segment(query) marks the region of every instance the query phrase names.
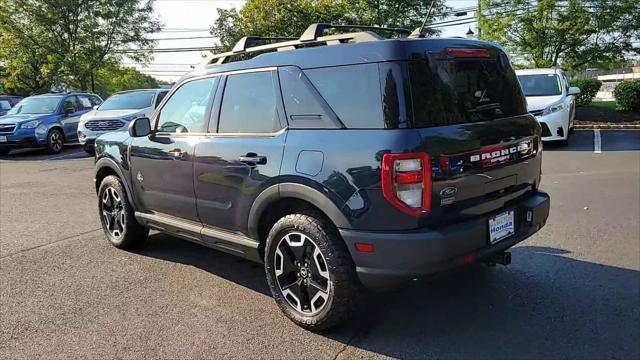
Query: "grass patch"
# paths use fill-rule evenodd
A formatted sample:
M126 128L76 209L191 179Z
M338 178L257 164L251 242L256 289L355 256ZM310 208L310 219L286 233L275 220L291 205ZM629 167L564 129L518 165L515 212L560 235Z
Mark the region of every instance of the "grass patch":
M594 101L587 105L587 107L593 107L597 108L613 110L615 111L617 106L617 102L615 101Z

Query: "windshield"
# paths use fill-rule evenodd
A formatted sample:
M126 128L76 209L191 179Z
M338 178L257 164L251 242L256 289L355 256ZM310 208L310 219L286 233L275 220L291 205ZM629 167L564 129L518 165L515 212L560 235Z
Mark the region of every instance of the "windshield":
M9 111L8 115L29 114L50 114L55 113L62 97L56 96L48 96L44 97L35 97L27 98L21 101L13 108Z
M517 75L525 95L526 96L552 96L561 95L562 91L559 77L554 74L536 74L532 75Z
M147 91L145 92L135 92L116 94L108 98L99 108L99 110L111 110L140 109L152 106L152 104L155 92Z

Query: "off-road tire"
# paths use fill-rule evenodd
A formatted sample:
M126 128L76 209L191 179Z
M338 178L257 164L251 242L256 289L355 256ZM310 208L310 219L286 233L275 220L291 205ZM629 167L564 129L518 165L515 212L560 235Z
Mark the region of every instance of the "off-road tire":
M104 178L100 185L98 193L98 206L101 223L107 239L113 246L122 249L133 249L141 247L148 237L149 229L139 224L135 218L133 209L130 204L124 187L119 178L115 176L111 175ZM118 208L118 214L122 215L123 223L122 230L115 234L112 230L116 216L110 217L105 215L104 210L107 209L105 199L112 195L114 191L117 195L118 200L121 204ZM110 194L105 195L106 191Z
M362 287L357 277L354 264L347 249L336 228L319 214L311 213L307 214L293 214L285 216L276 222L271 229L266 242L265 253L265 268L267 280L274 299L286 316L296 324L311 331L319 331L328 329L342 323L353 315L362 292ZM277 281L275 265L276 248L284 237L293 233L302 233L311 240L321 252L328 270L329 277L328 284L329 294L327 300L316 314L309 315L299 311L287 301Z

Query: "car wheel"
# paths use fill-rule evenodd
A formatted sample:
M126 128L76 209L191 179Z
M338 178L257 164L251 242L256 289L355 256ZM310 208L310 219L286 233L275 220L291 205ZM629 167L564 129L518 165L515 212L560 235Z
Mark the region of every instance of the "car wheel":
M11 149L0 149L0 155L8 155L10 153Z
M53 129L48 133L47 142L47 147L50 152L55 154L61 152L63 148L64 144L64 137L61 131L57 129Z
M320 216L312 214L292 214L281 218L272 228L267 239L265 254L265 268L268 282L273 297L280 308L288 318L301 327L316 331L328 329L344 321L353 315L361 290L361 286L356 274L353 262L345 245L334 226L326 221Z
M136 248L142 245L145 241L149 233L149 229L139 224L135 218L133 209L128 200L124 187L117 176L106 176L100 185L98 193L98 201L99 213L103 229L108 241L117 248L126 249Z

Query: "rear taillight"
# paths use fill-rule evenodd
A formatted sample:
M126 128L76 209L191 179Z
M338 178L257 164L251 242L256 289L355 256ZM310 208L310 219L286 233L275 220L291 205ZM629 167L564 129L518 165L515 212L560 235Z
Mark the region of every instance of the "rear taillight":
M405 213L412 216L421 216L429 214L431 207L431 169L429 157L426 153L408 153L404 154L384 154L382 161L382 183L383 197L400 210Z
M459 48L447 48L446 50L447 56L457 58L486 58L490 57L490 52L486 49L481 49Z

